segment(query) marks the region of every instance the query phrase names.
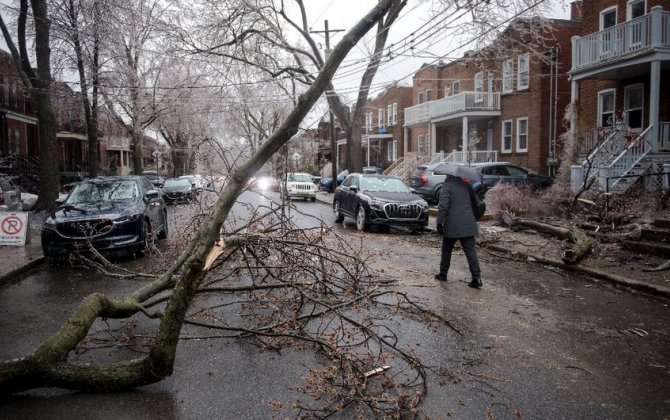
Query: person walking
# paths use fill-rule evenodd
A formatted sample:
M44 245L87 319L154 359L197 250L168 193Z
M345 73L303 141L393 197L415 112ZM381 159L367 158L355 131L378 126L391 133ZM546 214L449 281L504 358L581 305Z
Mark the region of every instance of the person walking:
M468 285L474 288L482 288L481 273L475 246L475 237L478 233L478 225L471 202L470 191L472 187L458 176L447 175L441 190L438 208L437 225L438 232L443 233L440 267L439 273L435 275L435 279L442 281L447 281L447 276L450 266L451 256L455 242L459 241L466 257L471 275L471 281Z

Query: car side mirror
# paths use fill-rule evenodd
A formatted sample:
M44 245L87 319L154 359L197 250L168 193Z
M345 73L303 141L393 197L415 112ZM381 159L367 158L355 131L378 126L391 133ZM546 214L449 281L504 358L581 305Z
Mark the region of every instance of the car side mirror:
M359 190L358 186L353 185L349 187L350 190L354 192L357 192Z
M148 190L146 194L146 196L147 200L151 200L159 197L159 191L155 190Z
M62 206L65 200L66 199L60 198L59 198L55 200L55 203L57 207Z

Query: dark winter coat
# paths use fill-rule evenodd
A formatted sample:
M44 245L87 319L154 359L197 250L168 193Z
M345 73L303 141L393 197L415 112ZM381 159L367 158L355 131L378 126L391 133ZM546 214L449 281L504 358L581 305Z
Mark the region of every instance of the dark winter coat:
M478 225L473 212L470 199L469 186L460 177L447 176L442 186L438 207L437 224L443 226L443 237L454 238L470 237L478 235Z

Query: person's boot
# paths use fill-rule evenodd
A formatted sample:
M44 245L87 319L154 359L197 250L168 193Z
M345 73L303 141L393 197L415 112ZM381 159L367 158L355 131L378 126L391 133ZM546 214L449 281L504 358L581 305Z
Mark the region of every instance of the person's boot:
M447 282L447 275L444 275L440 273L439 273L434 276L434 277L436 280L443 281Z
M476 276L472 278L472 281L467 285L470 287L474 288L478 288L482 287L482 282L480 276Z

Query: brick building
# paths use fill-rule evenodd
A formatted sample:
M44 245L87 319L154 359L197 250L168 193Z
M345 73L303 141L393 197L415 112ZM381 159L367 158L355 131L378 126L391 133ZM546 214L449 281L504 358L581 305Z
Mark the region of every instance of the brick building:
M408 154L424 157L423 161L453 160L458 161L506 161L529 168L539 173L552 174L556 163L557 140L564 129L561 123L565 107L569 104L570 94L567 72L570 67L571 47L570 38L578 33L581 24L575 7L571 20L518 20L512 23L491 46L481 50L468 52L460 59L450 62L424 66L415 73L413 84L413 98L416 105L405 110L406 150Z
M20 76L9 53L0 49L0 81L2 85L0 92L0 155L5 156L12 154L38 156L39 150L36 111L31 98L26 91Z
M388 167L400 157L405 156L402 147L404 116L403 110L412 104L412 87L393 84L388 87L375 98L367 103L365 115L365 125L361 143L363 150L363 160L364 166L377 166L383 169Z
M589 173L599 173L598 186L603 189L630 183L635 177L624 179L618 177L639 176L652 169L655 164L667 161L670 148L670 0L593 0L582 4L583 28L581 36L573 38L573 55L571 72L571 96L574 112L571 116L571 128L577 143L577 151L581 159L590 154ZM581 163L573 168L572 180L574 189L583 182L586 166Z

